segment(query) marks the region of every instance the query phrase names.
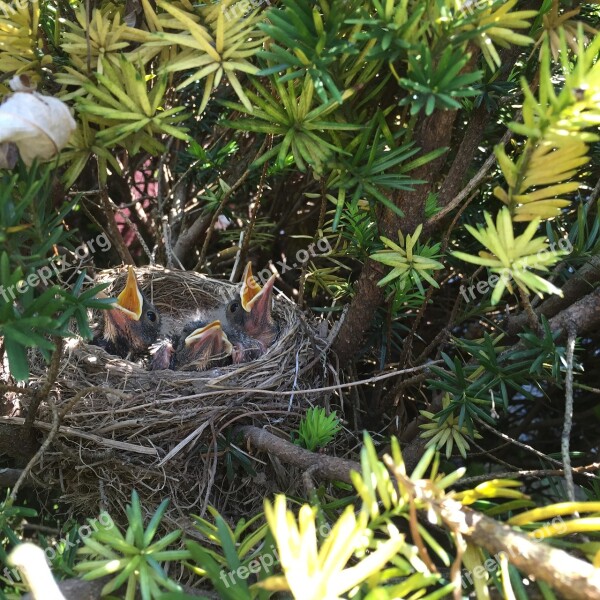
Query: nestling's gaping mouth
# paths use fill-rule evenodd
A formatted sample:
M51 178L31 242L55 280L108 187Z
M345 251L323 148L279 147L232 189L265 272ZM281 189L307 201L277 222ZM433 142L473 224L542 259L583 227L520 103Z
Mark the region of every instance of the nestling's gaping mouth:
M117 300L113 307L120 310L133 320L138 321L142 314L143 298L140 290L138 286L133 267L130 266L128 270L128 275L126 285L122 292L118 295Z
M244 271L242 279L242 286L240 294L242 308L247 312L251 311L253 306L261 302L261 299L270 297L276 277L275 273L271 276L262 289L260 285L254 278L252 272L252 266L250 261Z
M188 335L185 340L185 345L189 346L193 344L203 343L211 343L222 344L224 354L231 354L233 348L224 331L222 330L220 321L216 320L202 327L198 328Z

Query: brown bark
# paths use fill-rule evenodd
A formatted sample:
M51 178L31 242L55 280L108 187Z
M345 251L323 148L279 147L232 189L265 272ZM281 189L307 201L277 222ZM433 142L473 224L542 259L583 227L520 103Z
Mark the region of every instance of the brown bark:
M182 264L189 262L188 256L193 252L198 241L208 228L212 219L212 215L201 215L187 228L180 234L173 248L173 253Z
M560 331L563 338L570 325L575 325L578 335L581 335L600 326L600 288L597 289L558 314L549 321L550 326L552 331Z
M435 502L441 517L445 524L479 546L486 549L494 557L500 553L505 553L509 562L519 569L526 576L544 581L571 600L595 600L600 598L600 569L596 569L589 563L573 557L565 552L538 541L490 518L472 510L451 499L445 499Z
M560 311L565 309L577 301L592 290L594 286L600 279L600 256L593 256L573 277L566 282L562 289L563 293L563 297L556 295L550 296L535 309L536 316L554 317ZM508 330L510 335L514 335L523 329L527 322L527 314L519 314L509 319Z
M332 481L343 481L351 484L350 475L351 469L361 473L361 468L359 463L346 459L313 453L264 430L253 426L243 426L236 429L236 432L241 434L249 444L257 449L274 455L283 462L305 470L310 469L312 475Z
M383 291L376 286L384 272L382 266L374 261L366 260L356 286L356 294L350 306L333 347L342 363L347 362L360 347L360 343L371 324L373 315L383 300ZM412 177L424 180L428 183L416 186L413 192L403 191L394 195L393 200L405 215L402 219L390 210L382 210L378 224L380 233L392 239L396 239L399 228L405 234L412 233L424 219L425 200L436 182L430 173L439 173L446 159L443 156L411 172ZM421 155L441 147L449 146L454 123L457 113L453 111L439 111L422 121L415 131L415 142L421 149Z
M481 143L485 129L491 118L490 114L483 103L469 115L468 125L455 157L440 189L438 200L438 206L443 207L461 191L471 164Z
M368 259L364 265L356 285L356 292L346 315L343 323L333 344L333 348L342 364L347 362L359 348L361 342L369 328L375 311L383 302L384 297L382 289L376 283L385 275L381 264Z

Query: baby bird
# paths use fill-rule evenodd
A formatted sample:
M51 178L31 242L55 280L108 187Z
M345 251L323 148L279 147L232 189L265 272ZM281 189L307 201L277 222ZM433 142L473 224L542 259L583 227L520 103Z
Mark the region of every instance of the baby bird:
M252 272L252 265L249 261L244 271L241 290L225 307L216 310L215 314L223 324L223 328L233 347L232 357L235 364L255 359L264 354L277 338L278 332L278 327L272 316L272 296L276 275L272 275L262 288L254 278Z
M211 367L223 366L232 353L232 346L222 328L220 322L216 320L208 323L201 321L194 321L187 324L179 335L168 337L155 346L152 351L151 370L162 370L162 369L203 371Z
M94 338L93 343L102 347L109 353L124 358L135 359L141 357L157 339L160 328L161 321L159 313L141 291L137 283L134 270L130 265L125 288L118 296L115 304L105 312L103 330Z
M180 334L170 334L152 348L151 370L173 369L178 370L201 370L230 363L237 364L246 362L259 358L274 342L278 334L278 327L271 314L272 297L275 274L271 277L263 288L256 282L252 274L252 266L249 262L244 271L241 289L229 302L208 311L200 311L189 317Z

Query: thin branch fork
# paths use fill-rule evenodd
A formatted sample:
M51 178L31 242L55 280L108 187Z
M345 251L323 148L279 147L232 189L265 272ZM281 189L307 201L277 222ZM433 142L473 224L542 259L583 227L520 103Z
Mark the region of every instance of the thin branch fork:
M235 183L223 194L218 207L214 212L206 233L205 239L201 249L200 255L196 264L193 269L195 271L200 271L205 260L212 235L216 223L226 203L229 199L244 183L250 174L250 167L245 169L245 170ZM268 138L266 138L253 161L261 155L266 146Z
M576 327L572 322L568 328L567 353L567 368L565 384L565 415L563 429L561 437L561 453L565 472L564 474L567 494L570 501L575 502L575 494L570 454L570 439L573 420L573 373L574 355L576 336Z

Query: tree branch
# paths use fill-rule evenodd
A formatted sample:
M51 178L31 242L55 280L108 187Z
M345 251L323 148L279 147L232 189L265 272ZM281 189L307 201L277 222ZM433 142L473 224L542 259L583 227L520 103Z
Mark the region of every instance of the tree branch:
M371 324L373 316L383 301L383 290L377 286L377 282L384 276L384 269L380 263L367 258L356 285L356 293L350 305L345 320L333 345L341 363L345 363L360 349L360 345ZM428 183L416 186L413 192L401 191L391 199L404 213L403 219L389 209L382 209L378 219L379 233L396 240L398 230L402 229L404 234L413 233L415 229L424 219L425 201L436 182L431 173L440 172L446 159L445 155L421 167L411 173L412 178L424 180ZM423 120L415 132L415 143L421 150L422 155L440 147L449 146L454 123L457 113L453 111L438 111Z
M236 433L241 434L248 443L253 445L257 449L272 454L285 463L293 465L306 471L310 469L311 475L333 481L343 481L351 484L350 473L351 469L361 473L360 464L351 460L314 453L276 436L263 429L252 426L243 426L236 429Z
M562 289L563 297L556 295L550 296L535 309L535 313L539 316L552 317L562 310L568 307L590 292L594 288L594 284L600 281L600 256L593 256L573 277L566 282ZM523 329L527 322L527 314L522 313L509 319L508 326L508 331L510 335L514 335Z
M486 549L494 558L501 553L507 554L508 561L527 576L543 580L570 600L594 600L600 597L600 569L596 569L589 563L573 557L565 552L542 543L488 517L463 506L457 501L446 498L442 500L432 502L445 524L479 546Z

